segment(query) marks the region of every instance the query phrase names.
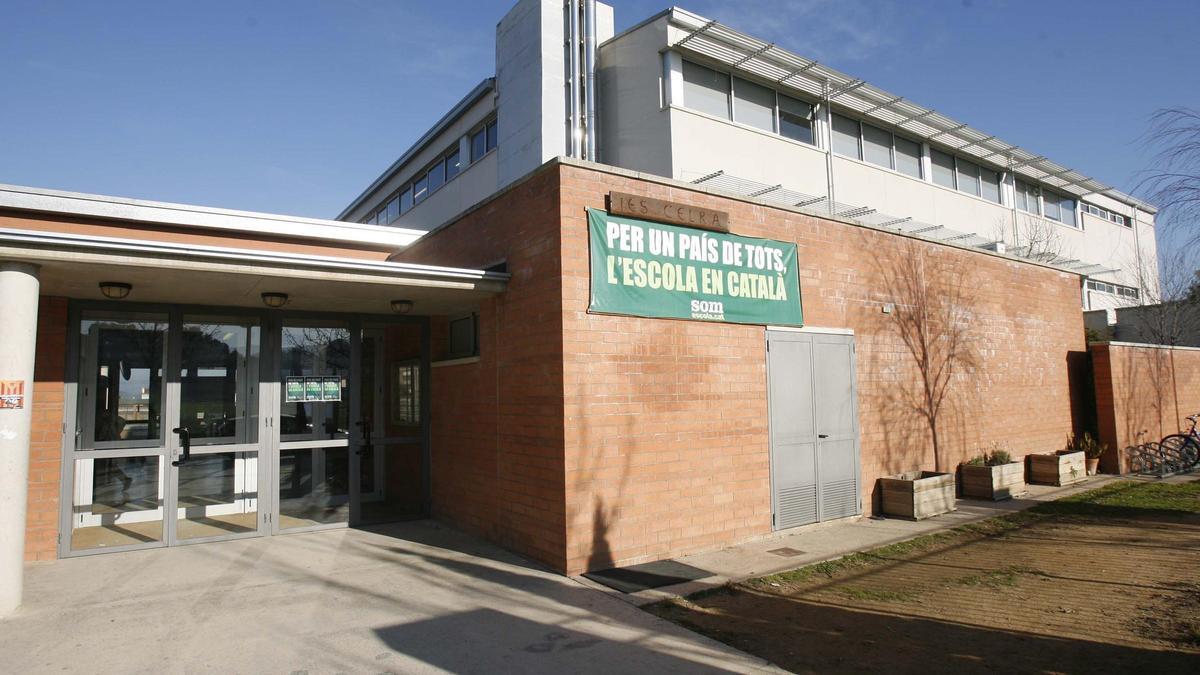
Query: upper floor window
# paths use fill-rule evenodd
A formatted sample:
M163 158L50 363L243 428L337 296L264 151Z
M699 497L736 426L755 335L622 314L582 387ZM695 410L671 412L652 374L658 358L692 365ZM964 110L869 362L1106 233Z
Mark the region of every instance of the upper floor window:
M486 151L490 151L498 146L498 121L494 119L486 125Z
M684 60L683 65L683 80L684 106L725 119L730 119L729 100L730 79L728 75Z
M997 203L1001 203L1001 176L1000 172L931 147L932 180L935 184L954 189Z
M1019 180L1015 180L1015 194L1016 208L1029 213L1035 214L1039 214L1038 199L1038 189L1034 186Z
M772 89L738 78L733 78L733 107L734 121L758 128L767 131L775 132L775 93Z
M413 181L391 196L372 214L363 218L360 222L374 224L390 224L462 172L467 164L463 160L459 145L457 141L444 155L427 167ZM498 146L498 130L497 121L494 117L468 136L472 163Z
M813 122L814 105L781 93L769 87L723 73L685 60L683 64L683 104L690 109L766 131L776 133L786 138L814 145Z
M836 114L832 118L832 149L836 153L857 159L861 159L862 155L859 123L853 119Z
M812 124L813 112L813 106L808 103L779 93L778 97L779 117L779 132L782 136L809 144L814 144Z
M932 179L934 183L946 187L953 189L956 187L955 174L955 160L954 156L936 149L931 148Z
M1045 217L1073 227L1077 226L1075 211L1076 203L1073 199L1050 192L1044 190L1042 195L1043 213Z
M1126 216L1118 214L1085 202L1081 202L1080 207L1082 211L1092 215L1126 227L1132 227L1130 219Z

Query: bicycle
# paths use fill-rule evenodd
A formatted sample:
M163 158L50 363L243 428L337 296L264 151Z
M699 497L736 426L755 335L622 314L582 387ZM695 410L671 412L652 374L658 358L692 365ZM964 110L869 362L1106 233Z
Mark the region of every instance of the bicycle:
M1178 470L1187 471L1195 468L1200 461L1200 433L1197 429L1200 414L1194 414L1185 418L1192 424L1187 433L1171 434L1162 439L1160 446L1175 459L1179 466Z

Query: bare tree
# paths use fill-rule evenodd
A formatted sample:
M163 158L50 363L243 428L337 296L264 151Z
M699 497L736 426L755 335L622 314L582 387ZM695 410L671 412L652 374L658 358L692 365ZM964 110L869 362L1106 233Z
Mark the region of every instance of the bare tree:
M1001 217L994 228L994 239L1005 242L1010 254L1039 262L1050 263L1071 257L1069 247L1060 225L1039 215L1015 210L1011 215Z
M1194 255L1188 248L1184 248L1159 250L1159 261L1147 260L1128 266L1133 270L1138 293L1137 297L1119 296L1123 306L1137 308L1123 315L1134 315L1131 328L1139 340L1149 343L1173 346L1186 345L1195 342L1200 333L1200 293L1195 292L1200 276Z
M932 255L927 246L910 240L900 254L878 262L887 290L895 306L891 322L918 370L919 387L907 394L908 403L927 425L932 443L936 470L943 471L947 466L941 421L958 375L977 365L978 360L969 336L975 302L973 268L954 254Z
M1200 243L1200 189L1200 112L1189 108L1176 107L1157 110L1152 116L1146 141L1157 149L1153 169L1138 185L1139 192L1143 192L1160 208L1160 218L1166 219L1170 226L1182 229L1184 238L1188 244Z

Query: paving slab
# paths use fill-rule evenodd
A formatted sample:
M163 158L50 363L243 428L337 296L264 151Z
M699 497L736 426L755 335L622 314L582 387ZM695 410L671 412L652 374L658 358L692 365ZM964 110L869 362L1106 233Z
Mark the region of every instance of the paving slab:
M1071 486L1065 487L1030 485L1028 494L1020 498L996 502L964 499L957 500L957 511L918 521L889 518L852 518L796 528L735 546L676 558L679 562L709 571L713 576L700 580L624 594L582 578L582 583L639 606L669 598L683 596L729 583L785 571L910 539L921 535L949 529L1006 513L1030 508L1040 502L1054 500L1101 486L1119 478L1115 476L1097 475Z
M58 672L117 673L312 673L335 672L470 673L779 672L766 662L689 631L471 537L429 520L366 531L347 529L60 560L27 568L26 605L0 624L0 671L18 673Z

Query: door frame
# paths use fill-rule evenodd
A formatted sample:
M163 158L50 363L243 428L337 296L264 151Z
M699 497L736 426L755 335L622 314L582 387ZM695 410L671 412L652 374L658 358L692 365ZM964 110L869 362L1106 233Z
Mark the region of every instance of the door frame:
M68 303L60 455L59 509L57 543L58 558L64 558L214 542L242 538L288 534L356 526L362 517L358 489L361 479L360 457L353 451L361 441L361 433L352 421L360 419L361 343L363 325L400 324L419 325L421 333L420 406L422 517L431 515L431 324L429 316L325 312L205 305L70 299ZM169 431L178 423L179 387L178 376L183 316L255 317L260 330L258 389L259 402L258 455L258 528L253 532L183 540L177 539L177 468L168 464L179 455L178 437ZM278 377L281 354L279 339L281 327L289 320L344 320L351 335L349 460L350 510L348 522L279 531L278 523L279 416L282 403L281 384ZM86 311L102 311L117 314L158 314L166 317L160 444L144 448L82 451L75 449L83 430L80 415L81 342L80 321ZM160 541L72 551L75 460L114 456L159 456L162 485L163 533ZM213 446L213 450L196 454L237 451L238 446Z
M849 337L851 346L850 361L851 390L853 403L854 463L857 471L858 497L857 515L846 517L856 517L862 515L861 480L861 438L857 376L856 336L853 329L843 328L776 326L767 325L764 331L765 390L768 399L767 404L769 485L772 517L772 533L825 522L821 517L823 509L821 494L820 438L815 439L814 457L816 462L815 473L817 506L816 507L817 519L812 523L786 528L776 526L778 512L775 459L777 455L771 431L772 418L770 398L771 386L771 374L769 349L772 333L797 333L815 336L828 336ZM814 412L816 403L817 385L814 372L812 384Z

